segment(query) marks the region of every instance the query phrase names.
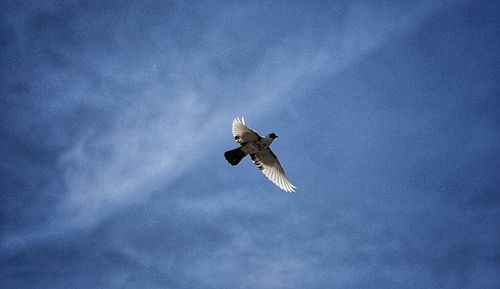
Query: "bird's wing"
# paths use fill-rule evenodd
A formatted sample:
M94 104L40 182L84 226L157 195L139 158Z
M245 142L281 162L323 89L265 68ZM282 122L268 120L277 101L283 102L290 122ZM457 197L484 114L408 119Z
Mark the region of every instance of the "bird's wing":
M276 155L272 152L270 148L266 148L256 154L250 155L255 165L262 171L265 176L283 190L287 192L295 192L295 187L289 180Z
M241 120L238 116L237 118L233 120L232 127L232 133L236 141L241 145L251 142L259 140L261 137L253 130L247 127L245 124L244 118L241 118Z

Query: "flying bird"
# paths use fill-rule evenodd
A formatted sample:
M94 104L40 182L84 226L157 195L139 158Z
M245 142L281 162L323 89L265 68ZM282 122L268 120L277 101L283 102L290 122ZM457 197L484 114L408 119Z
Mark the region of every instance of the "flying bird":
M227 161L234 166L238 165L243 158L249 154L253 162L263 173L267 178L283 190L287 192L295 192L295 187L289 180L276 155L271 151L270 146L274 139L278 137L274 132L264 137L260 136L258 133L246 126L244 119L237 117L232 124L232 133L236 141L241 146L235 149L225 152L224 155Z

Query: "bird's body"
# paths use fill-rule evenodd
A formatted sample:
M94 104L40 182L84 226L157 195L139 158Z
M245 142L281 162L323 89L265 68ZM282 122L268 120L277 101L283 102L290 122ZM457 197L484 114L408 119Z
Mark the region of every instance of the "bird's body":
M274 139L270 137L266 137L259 140L252 142L247 143L241 146L243 152L244 152L249 155L254 154L256 154L260 152L264 149L269 147L270 145L274 140Z
M240 145L240 147L230 151L225 152L225 158L233 166L238 164L246 155L250 155L254 163L266 176L270 180L282 189L288 192L293 192L296 187L291 184L275 154L271 151L270 146L274 140L274 139L278 137L275 133L272 133L267 136L263 137L259 135L253 130L246 126L243 118L236 118L233 122L232 131L234 138Z

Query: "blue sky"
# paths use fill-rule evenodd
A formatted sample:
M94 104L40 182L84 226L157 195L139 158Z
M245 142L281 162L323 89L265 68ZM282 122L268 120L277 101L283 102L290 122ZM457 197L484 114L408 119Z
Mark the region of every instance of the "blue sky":
M1 176L0 215L0 285L8 288L500 288L500 110L500 6L498 1L424 1L253 1L243 2L217 1L2 1L0 5ZM275 132L281 137L272 145L298 192L290 194L277 189L247 159L233 168L224 159L223 152L237 146L231 135L231 120L240 115L261 134Z

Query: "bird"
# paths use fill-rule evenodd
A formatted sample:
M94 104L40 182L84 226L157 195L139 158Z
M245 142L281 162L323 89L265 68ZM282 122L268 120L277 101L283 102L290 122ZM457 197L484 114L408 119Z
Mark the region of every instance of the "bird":
M275 133L270 133L269 135L262 137L254 130L246 126L244 118L236 117L232 123L232 132L233 136L240 147L225 152L224 155L227 161L233 166L237 166L246 155L250 155L253 162L262 172L266 177L280 188L286 192L295 192L296 187L292 184L286 175L284 170L280 162L277 157L270 148L271 143L278 137Z

